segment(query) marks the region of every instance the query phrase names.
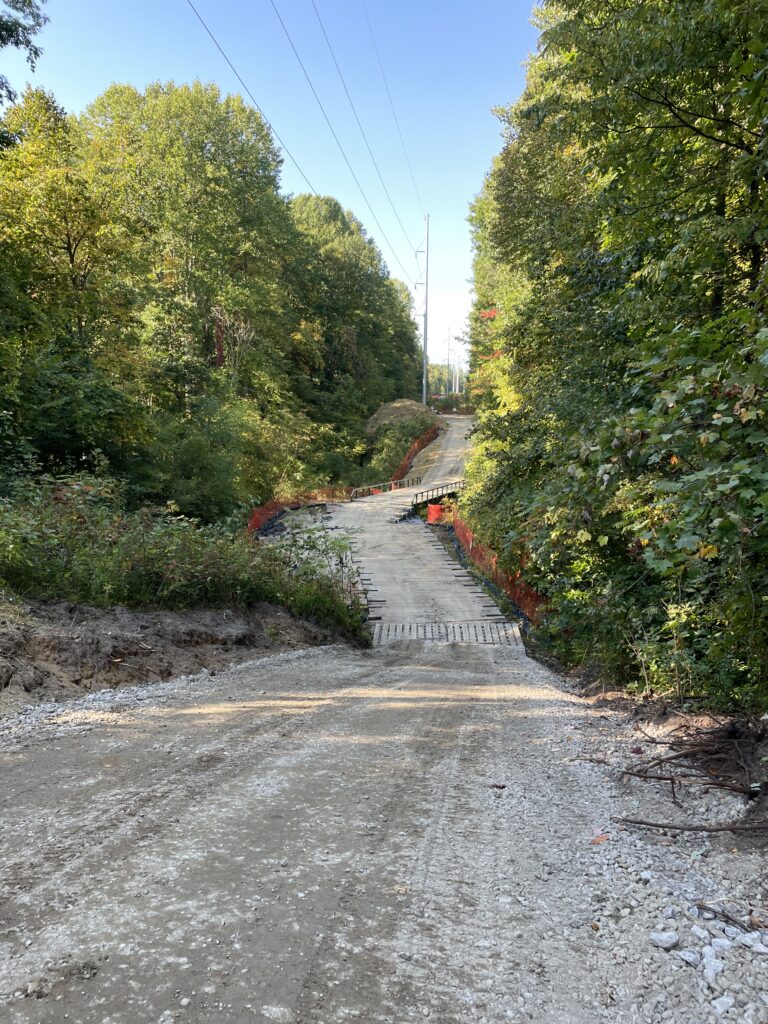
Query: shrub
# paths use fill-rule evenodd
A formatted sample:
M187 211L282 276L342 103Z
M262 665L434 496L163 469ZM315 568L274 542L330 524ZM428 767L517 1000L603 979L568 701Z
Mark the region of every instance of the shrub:
M16 482L9 497L0 499L0 584L26 597L69 600L99 606L119 604L131 607L183 609L204 606L248 606L263 600L283 604L293 612L328 626L339 626L358 636L361 632L361 615L351 582L347 543L311 530L301 543L294 538L276 543L254 542L238 524L205 525L176 513L173 509L125 511L121 484L113 479L82 474L77 476L24 478Z
M418 415L411 419L385 427L376 434L371 447L369 481L387 481L399 466L412 443L434 424L436 417L427 411L422 415Z

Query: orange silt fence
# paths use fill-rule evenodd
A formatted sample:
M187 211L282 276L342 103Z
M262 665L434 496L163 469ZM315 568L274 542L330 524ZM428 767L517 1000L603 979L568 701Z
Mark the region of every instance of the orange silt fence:
M406 455L398 467L392 475L391 480L394 482L404 479L410 471L414 459L417 454L437 437L439 433L439 426L433 425L411 444Z
M546 598L522 580L520 571L511 574L498 567L498 555L475 539L474 534L455 511L453 517L453 524L456 536L467 556L480 570L484 575L493 581L533 623L538 621L546 604Z

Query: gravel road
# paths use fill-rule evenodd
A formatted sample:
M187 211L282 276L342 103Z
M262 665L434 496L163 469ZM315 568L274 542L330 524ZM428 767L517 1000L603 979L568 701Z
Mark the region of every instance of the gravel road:
M536 1024L768 1022L768 933L697 910L696 901L728 898L744 908L766 900L765 855L734 840L624 829L612 819L626 814L670 820L729 819L743 811L735 797L689 795L673 806L664 788L623 781L597 759L621 765L636 738L623 711L573 695L559 678L526 657L522 646L401 641L361 652L335 645L272 656L229 669L142 687L97 693L66 705L39 705L0 723L2 854L0 862L0 1019L9 1024L204 1024L277 1021L292 1024L433 1021L443 1024Z
M351 532L375 622L404 625L427 623L476 623L493 621L501 617L498 609L487 595L450 556L419 518L398 521L411 510L412 498L417 492L462 479L469 443L468 434L472 424L471 416L445 417L446 428L437 440L418 454L410 474L422 481L414 486L336 506L333 511L334 524Z
M751 895L761 870L760 853L731 854L692 835L673 840L618 830L610 818L638 807L638 792L617 788L600 767L573 758L621 741L622 722L558 688L556 678L513 648L410 642L360 653L337 647L280 655L219 673L93 696L64 707L40 707L7 721L0 735L4 815L0 940L0 1017L12 1024L69 1020L81 1024L285 1021L467 1022L720 1021L712 1002L732 999L725 1020L766 1022L766 956L729 940L713 921L693 918L696 898ZM720 938L729 947L709 957L724 965L710 986L700 968L652 945L650 935L671 928L698 958ZM690 930L703 925L705 942Z

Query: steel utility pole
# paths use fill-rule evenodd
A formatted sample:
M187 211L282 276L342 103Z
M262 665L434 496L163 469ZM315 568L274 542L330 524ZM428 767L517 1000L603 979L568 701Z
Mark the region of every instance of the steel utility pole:
M426 241L425 250L426 254L425 267L425 302L423 318L423 368L422 391L422 403L427 406L428 390L428 312L429 290L429 232L430 218L428 213L426 216Z

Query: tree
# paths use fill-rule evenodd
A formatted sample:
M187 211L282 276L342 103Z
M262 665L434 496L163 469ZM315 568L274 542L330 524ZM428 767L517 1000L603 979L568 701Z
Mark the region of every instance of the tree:
M125 84L112 86L79 117L68 116L43 90L28 90L2 122L13 144L0 152L0 321L5 334L0 348L1 452L24 451L48 469L107 459L111 470L127 479L131 501L172 502L188 514L214 520L241 504L310 489L357 471L365 417L382 401L410 394L416 361L415 330L407 291L389 276L379 253L358 221L331 199L288 200L279 190L280 158L263 117L239 98L198 82L188 85L154 83L143 92Z
M390 278L378 248L367 236L360 222L333 198L302 195L292 200L291 209L305 245L296 268L296 295L308 318L316 322L315 376L306 386L315 393L311 400L322 418L358 428L377 406L395 397L410 397L416 389L418 349L409 293L401 284Z
M2 0L0 11L0 50L10 46L25 51L28 63L33 68L42 51L34 42L35 36L48 20L41 9L46 0ZM17 97L6 76L0 74L0 105L6 102L14 102Z
M766 289L768 223L765 174L768 41L763 31L766 3L650 0L646 3L553 0L540 7L541 40L520 102L500 112L506 139L472 214L476 250L472 364L474 388L480 392L482 429L465 506L477 525L515 567L524 556L529 578L550 596L548 628L565 659L600 658L613 672L680 693L705 691L726 705L766 699L763 669L768 643L768 607L756 597L766 590L766 437L763 427L768 367Z
M5 407L15 413L4 425L15 437L29 437L44 458L67 459L98 448L117 453L131 421L130 402L110 380L119 380L119 367L115 366L116 343L129 327L130 314L125 305L122 278L131 244L129 235L113 204L91 186L84 162L79 128L45 91L28 89L20 103L8 111L3 126L15 143L0 152L0 245L7 255L5 267L9 303L6 307L7 352L14 369L5 379ZM100 350L108 352L115 376L98 360Z

